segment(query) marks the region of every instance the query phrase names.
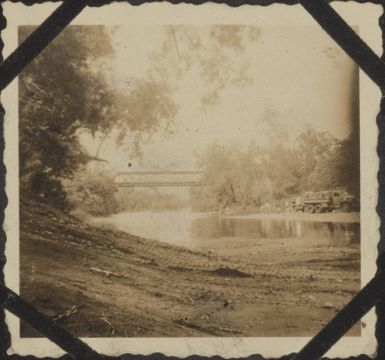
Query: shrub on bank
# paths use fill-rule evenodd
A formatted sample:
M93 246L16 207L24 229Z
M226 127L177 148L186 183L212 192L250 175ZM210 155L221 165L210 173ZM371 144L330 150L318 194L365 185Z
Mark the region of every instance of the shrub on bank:
M66 192L69 205L72 211L76 210L79 214L86 213L96 216L106 216L115 213L119 211L119 206L116 197L117 188L113 181L113 179L103 172L99 170L94 170L84 168L79 171L70 179L63 180L64 188Z

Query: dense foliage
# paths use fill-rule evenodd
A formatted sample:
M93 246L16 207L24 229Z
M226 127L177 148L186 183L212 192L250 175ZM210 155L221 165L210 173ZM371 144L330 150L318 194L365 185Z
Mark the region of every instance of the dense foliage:
M20 124L19 128L20 150L20 169L21 189L33 195L38 195L46 197L64 197L61 184L59 178L69 176L82 164L87 160L82 148L77 139L77 129L85 128L93 132L97 130L104 119L103 114L105 108L111 105L112 99L101 76L90 69L89 62L91 58L108 56L112 50L102 28L98 27L94 29L95 38L83 28L78 27L76 32L73 27L69 27L58 36L22 73L19 79L20 103ZM34 29L30 27L20 27L20 41Z
M141 189L123 188L119 189L114 182L113 178L106 173L101 166L85 166L78 170L74 176L69 179L63 179L62 181L67 198L68 208L75 216L87 218L89 215L96 216L105 216L116 213L121 212L152 211L168 211L177 210L188 206L187 201L183 201L181 198L174 194L161 191L156 188L150 189Z
M67 207L73 214L81 218L86 218L90 215L95 216L106 216L120 212L153 211L170 211L188 207L188 201L181 198L175 194L162 191L156 188L150 189L141 189L123 188L119 189L115 186L113 178L104 171L102 166L85 166L80 169L70 178L62 180L63 187L67 198Z
M147 190L133 189L129 189L120 189L116 196L119 200L120 210L128 212L141 211L171 211L180 209L188 206L187 201L183 201L180 197L172 193L168 193L160 191L157 189Z
M151 79L136 79L135 83L127 85L127 89L118 91L110 86L103 71L103 64L108 57L113 56L110 37L102 26L69 26L21 73L19 81L20 100L19 104L20 178L22 196L31 196L54 200L56 205L66 206L66 198L62 184L62 180L73 176L80 167L92 160L101 160L99 156L100 148L107 137L114 134L117 143L121 143L129 131L135 139L131 145L137 154L142 134L150 133L163 121L170 121L175 114L176 108L168 95L166 87ZM100 139L100 145L96 154L88 154L82 146L79 140L80 133L89 133L96 139ZM20 27L19 37L21 42L34 28L29 26Z
M81 211L85 214L100 216L105 216L119 211L120 207L116 197L117 189L111 177L110 177L102 171L94 169L94 170L85 167L75 173L76 174L70 179L64 179L63 182L64 187L67 197L69 208L76 211Z
M268 148L261 148L255 145L251 145L245 150L235 147L224 147L218 144L212 145L199 159L203 174L202 181L210 186L192 189L193 208L200 210L219 210L234 206L249 207L258 207L267 202L283 199L287 199L308 190L314 191L341 188L347 190L355 196L359 197L359 152L358 135L353 134L344 140L337 140L328 133L309 130L299 136L293 144L274 143Z

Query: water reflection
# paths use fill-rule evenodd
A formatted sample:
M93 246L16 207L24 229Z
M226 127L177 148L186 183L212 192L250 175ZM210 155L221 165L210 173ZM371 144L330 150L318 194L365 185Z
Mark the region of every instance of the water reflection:
M233 237L252 239L276 239L306 237L321 237L326 238L334 243L341 243L346 244L359 243L360 239L360 223L354 223L313 222L307 221L260 219L238 219L228 218L212 217L193 220L191 229L193 238L198 239L213 239Z
M231 246L232 239L244 239L252 243L257 240L304 239L308 245L317 246L328 246L332 244L347 245L360 242L360 223L319 222L279 219L233 218L225 218L215 215L203 213L192 213L186 210L174 212L153 212L121 213L105 218L95 218L94 222L108 223L112 224L119 229L135 235L197 250L205 248L211 240L214 247Z

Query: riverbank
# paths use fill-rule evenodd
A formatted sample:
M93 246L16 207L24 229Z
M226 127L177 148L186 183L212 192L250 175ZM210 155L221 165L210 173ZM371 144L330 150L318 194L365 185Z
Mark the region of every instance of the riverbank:
M328 213L312 214L300 212L289 212L287 213L253 213L241 214L237 213L221 214L221 217L225 218L244 219L278 219L291 220L304 221L323 222L346 223L360 223L360 212L332 212Z
M315 253L313 248L308 248L305 241L282 240L257 243L253 248L247 248L249 257L238 257L233 249L230 254L208 251L195 251L130 235L124 232L88 225L60 211L40 203L22 202L20 211L21 217L20 269L21 277L21 295L41 311L50 316L77 336L88 337L116 337L249 336L313 336L360 288L360 261L359 244L353 244L347 249L336 244ZM23 337L37 336L36 332L23 323L20 331ZM360 332L360 327L356 326L349 334L357 336ZM245 244L240 241L237 245L240 251Z

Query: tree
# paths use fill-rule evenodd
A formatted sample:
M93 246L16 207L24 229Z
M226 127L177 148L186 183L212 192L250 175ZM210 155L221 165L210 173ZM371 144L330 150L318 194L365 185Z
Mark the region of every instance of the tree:
M110 121L102 123L95 137L99 136L100 142L94 157L99 158L102 147L105 141L114 133L116 144L122 146L125 138L129 132L133 135L133 142L128 150L130 150L133 157L140 156L140 145L143 138L151 136L155 131L159 131L159 125L161 122L165 130L174 118L177 112L177 107L170 97L170 91L165 84L161 84L153 80L139 80L131 81L126 93L110 90L114 95L114 105L106 109L105 117Z
M269 148L261 148L252 143L246 151L239 147L214 144L208 147L205 153L201 154L198 163L203 172L202 181L210 186L196 189L192 192L193 208L201 210L221 210L227 207L235 206L246 207L259 207L265 203L285 200L309 190L316 191L340 188L348 190L354 195L359 196L359 168L358 139L354 132L342 141L334 138L328 133L309 130L298 136L297 140L292 144L281 142L272 143Z
M341 145L339 162L338 162L340 178L340 183L344 184L346 185L346 189L359 199L360 195L360 159L359 134L358 129L354 129L347 139L342 141Z
M260 29L254 26L220 25L198 28L194 26L179 25L165 26L165 39L160 49L153 52L152 57L154 65L150 73L153 78L159 79L163 83L167 83L172 88L177 89L179 79L193 69L199 73L206 86L206 91L200 95L200 101L203 109L219 103L221 94L227 86L238 86L243 87L253 82L250 71L250 65L246 60L239 64L237 71L234 71L234 58L240 59L239 54L246 52L247 42L257 42L260 37Z
M336 189L341 188L346 190L359 199L360 185L360 173L359 150L359 139L355 137L352 132L346 139L339 141L335 141L334 145L329 148L319 159L314 169L308 176L308 186L315 190Z
M203 210L220 210L234 206L260 206L262 202L266 200L269 193L266 191L270 184L270 180L266 178L266 174L263 170L259 150L255 148L250 148L245 152L235 146L226 147L216 143L208 147L205 153L200 156L198 163L203 172L202 177L202 182L209 185L205 188L198 188L193 190L192 194L193 208Z
M321 160L323 156L328 153L330 149L336 145L336 139L332 137L330 133L326 132L318 132L313 129L309 129L298 136L294 145L297 151L300 158L299 173L300 177L307 180L311 173L315 170L317 163ZM312 185L305 181L303 185L309 187Z
M21 189L25 195L41 196L54 199L57 204L64 202L65 196L60 179L72 177L79 168L91 160L100 160L99 151L95 154L88 154L79 142L79 134L86 131L101 140L100 148L107 137L118 128L117 139L119 143L131 131L137 134L132 145L137 154L141 138L159 125L162 120L170 121L176 113L176 108L168 96L167 89L151 79L139 79L129 91L120 91L111 88L103 72L105 60L114 56L110 38L103 26L69 26L26 68L19 78L20 100L20 130L19 134L20 148L20 169ZM34 28L29 26L20 27L20 40L24 39Z
M20 76L19 80L20 98L20 124L19 128L20 156L20 168L21 188L30 194L39 194L47 197L61 195L61 186L58 178L70 176L79 166L87 161L87 156L78 141L77 136L77 130L84 127L94 132L104 119L103 115L106 107L111 106L113 100L107 90L106 83L102 76L91 69L91 62L99 58L110 56L112 52L108 37L101 26L92 27L92 31L80 26L71 26L61 33L41 54L31 62ZM19 27L19 36L22 41L34 28L29 26Z

